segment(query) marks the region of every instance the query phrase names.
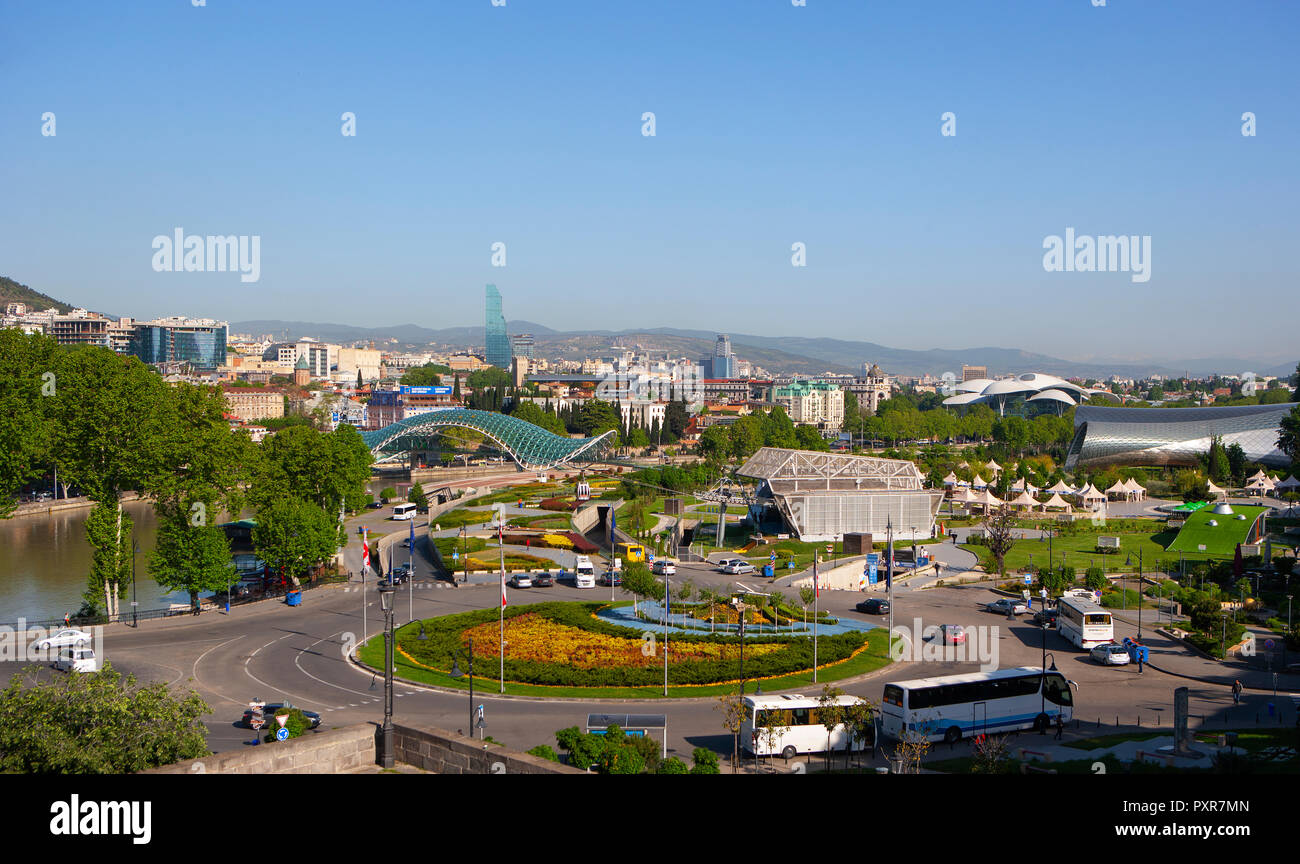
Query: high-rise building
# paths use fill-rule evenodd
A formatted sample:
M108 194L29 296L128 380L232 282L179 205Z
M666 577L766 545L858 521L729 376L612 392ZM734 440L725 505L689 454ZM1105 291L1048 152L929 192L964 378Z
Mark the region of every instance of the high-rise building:
M485 351L487 363L503 370L510 370L512 356L511 347L506 331L506 322L502 312L501 296L495 285L489 283L486 287L485 310Z
M210 319L191 319L180 317L169 317L136 324L130 352L146 363L154 364L179 362L190 364L195 370L212 371L226 363L227 324Z
M711 357L704 358L701 364L704 368L704 377L712 379L734 378L738 376L738 361L732 350L728 334L717 334L714 353Z
M962 383L975 380L988 378L988 371L987 366L978 366L962 365Z
M531 360L534 358L535 340L533 334L516 334L511 337L512 351L512 356L521 357Z

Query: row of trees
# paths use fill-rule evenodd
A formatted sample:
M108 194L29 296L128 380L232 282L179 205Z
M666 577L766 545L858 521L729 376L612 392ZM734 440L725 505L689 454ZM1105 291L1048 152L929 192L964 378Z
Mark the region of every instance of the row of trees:
M782 406L777 406L766 412L758 411L740 417L733 423L727 425L717 424L709 426L701 435L698 452L708 462L716 464L732 459L742 461L764 446L826 451L830 447L817 428L809 425L795 426Z
M47 336L0 329L0 456L0 516L12 513L16 491L50 467L94 503L85 525L93 556L83 611L118 615L131 577L131 521L122 508L123 495L132 490L153 501L159 524L157 543L148 564L155 581L170 590L187 590L195 603L200 592L222 589L233 572L228 542L218 523L221 514L238 514L249 506L257 512L254 545L267 564L292 572L333 555L346 538L337 518L342 510L363 507L371 457L359 434L349 425L327 434L305 425L287 427L260 446L226 422L224 398L217 387L165 384L155 371L139 361L96 346L59 347Z

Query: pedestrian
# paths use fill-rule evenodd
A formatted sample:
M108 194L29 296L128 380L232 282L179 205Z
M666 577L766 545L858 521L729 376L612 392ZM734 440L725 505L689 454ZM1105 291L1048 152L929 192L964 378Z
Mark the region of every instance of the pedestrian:
M1232 689L1234 704L1240 704L1242 692L1244 688L1239 679L1233 681L1234 683Z
M1059 712L1055 717L1056 729L1055 740L1061 740L1063 735L1064 726L1062 716Z
M64 623L66 628L70 625L70 613L65 613Z

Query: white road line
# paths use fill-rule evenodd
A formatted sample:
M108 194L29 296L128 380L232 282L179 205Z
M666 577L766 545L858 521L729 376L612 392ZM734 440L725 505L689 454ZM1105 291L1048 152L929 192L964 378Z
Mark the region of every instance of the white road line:
M274 686L258 678L252 674L248 667L249 663L257 653L275 643L301 634L291 633L269 642L261 646L251 654L244 662L244 671L247 676L264 687L285 697L290 697L310 705L320 705L316 700Z
M229 644L241 638L245 638L242 634L212 647L196 658L192 665L193 679L203 687L216 694L227 701L237 705L244 704L242 701L232 699L214 688L205 684L200 677L197 670L198 664L212 651Z
M300 650L296 656L294 661L295 665L301 672L314 680L331 687L356 695L364 695L357 691L352 689L320 678L309 672L302 667L300 661L302 654L319 644L333 638L333 637L345 631L337 631L337 632L318 640L305 648ZM347 663L346 657L343 662Z

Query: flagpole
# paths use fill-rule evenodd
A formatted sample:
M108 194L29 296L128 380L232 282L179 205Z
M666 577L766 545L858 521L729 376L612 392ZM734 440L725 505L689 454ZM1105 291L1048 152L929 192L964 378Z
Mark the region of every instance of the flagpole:
M500 693L504 694L504 609L506 604L505 583L504 552L502 526L499 525L500 576L501 584L500 625L499 645L500 661Z
M813 624L814 646L813 683L817 683L817 679L818 655L817 651L818 633L818 606L819 588L817 564L818 553L814 551L813 573L814 587L814 615Z
M887 554L886 571L888 598L887 602L889 614L887 641L887 653L892 659L892 646L894 615L892 578L893 572L892 527L892 519L888 519L887 524Z
M415 580L415 576L413 564L413 559L415 543L414 519L412 519L410 527L408 563L408 623L413 621L413 585Z
M671 588L669 580L665 577L664 585L665 587L665 604L666 616L668 620L666 624L663 641L664 641L664 680L663 695L667 697L668 679L668 658L669 636L668 626L670 626L670 597Z
M368 635L366 599L366 579L369 566L368 531L363 526L363 556L361 577L362 577L363 632L362 645L366 642Z

